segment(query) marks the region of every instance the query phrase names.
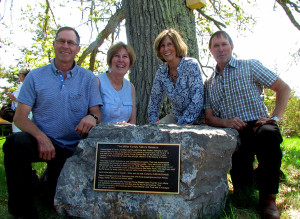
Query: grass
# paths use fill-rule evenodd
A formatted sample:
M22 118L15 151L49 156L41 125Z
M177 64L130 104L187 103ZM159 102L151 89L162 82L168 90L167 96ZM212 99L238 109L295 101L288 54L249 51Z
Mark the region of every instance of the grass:
M5 179L4 162L3 157L2 146L5 140L5 138L1 137L0 140L0 218L8 218L7 215L7 195L8 197L7 191Z
M282 169L286 177L285 182L280 184L280 191L277 202L278 205L281 210L281 218L300 218L300 138L285 138L283 145L283 154Z
M284 141L281 145L283 156L281 169L285 176L281 181L276 203L279 210L280 210L282 219L295 219L300 218L300 138L284 138ZM232 192L233 190L231 180L229 175L228 179L230 190L226 205L222 218L232 219L239 218L243 219L246 218L260 218L259 213L257 209L258 200L258 191L248 195L246 203L243 196L243 202L238 202L240 201L238 197L233 197Z
M300 151L300 138L284 138L282 145L283 156L281 168L285 176L285 177L280 184L280 192L277 196L277 205L281 213L281 219L300 218ZM260 218L257 208L258 200L258 193L257 191L248 195L246 199L242 196L243 202L240 201L240 197L234 197L231 190L233 190L230 176L228 176L229 187L230 189L225 208L220 218L231 219L256 219ZM1 137L0 140L0 218L6 219L10 219L14 218L7 213L7 191L5 179L5 174L3 162L3 155L2 146L5 141L5 137ZM41 218L54 219L58 219L75 218L73 217L65 217L59 216L56 212L49 210L38 204L38 210ZM45 163L38 163L33 165L39 175L41 175L45 166Z
M5 137L0 137L0 218L3 219L13 219L14 217L8 213L7 206L8 196L6 183L5 178L4 161L4 157L2 148L3 144L5 141ZM40 203L37 203L38 210L39 212L40 218L47 219L62 219L73 218L71 217L66 217L60 216L55 212L42 206ZM34 163L32 168L36 170L38 175L41 176L46 166L46 163Z

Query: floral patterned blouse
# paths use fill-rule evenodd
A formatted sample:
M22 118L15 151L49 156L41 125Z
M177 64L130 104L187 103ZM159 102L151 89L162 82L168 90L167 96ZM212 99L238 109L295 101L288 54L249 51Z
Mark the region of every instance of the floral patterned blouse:
M192 124L198 117L203 108L203 102L204 96L203 83L199 64L196 59L187 57L183 57L180 62L177 68L177 80L174 86L173 83L168 73L168 64L166 63L162 64L159 68L157 72L154 80L149 103L148 108L148 117L149 123L154 123L158 122L159 118L159 112L161 100L165 92L167 96L171 101L173 105L173 114L178 118L178 124Z

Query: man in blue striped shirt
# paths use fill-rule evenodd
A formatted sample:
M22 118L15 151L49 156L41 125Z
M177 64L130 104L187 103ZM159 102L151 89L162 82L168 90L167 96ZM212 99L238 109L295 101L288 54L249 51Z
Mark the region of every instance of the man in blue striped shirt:
M265 67L258 60L237 60L231 56L234 46L230 36L224 31L218 31L211 36L209 43L209 48L217 63L215 71L212 75L205 83L205 120L208 125L236 129L239 133L239 137L241 143L232 156L232 168L230 172L234 188L234 193L253 188L254 178L253 162L255 154L259 164L257 170L257 178L256 182L260 193L260 201L263 217L270 218L280 218L279 214L275 201L279 186L279 178L282 154L280 147L282 141L282 137L276 123L279 121L283 114L288 102L290 91L290 87L274 73ZM263 90L266 87L276 92L276 103L271 117L269 119L267 109L264 103Z
M95 75L90 71L77 65L74 59L80 50L80 39L76 30L69 27L63 27L58 30L53 44L55 53L55 57L50 64L33 70L27 75L17 99L18 103L14 119L15 125L24 132L8 136L3 148L8 191L9 195L8 204L8 209L11 214L19 218L38 218L38 214L33 203L33 193L38 191L34 191L32 184L32 162L47 162L47 179L44 185L43 194L44 199L53 209L53 203L57 181L66 159L71 156L76 149L77 144L82 137L87 135L91 128L101 121L101 117L99 107L102 103ZM33 114L32 121L27 117L31 110Z

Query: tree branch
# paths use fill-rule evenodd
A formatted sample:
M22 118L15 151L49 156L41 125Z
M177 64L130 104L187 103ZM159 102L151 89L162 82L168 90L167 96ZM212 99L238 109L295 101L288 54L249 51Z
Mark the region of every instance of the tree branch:
M48 15L50 8L50 4L48 0L46 0L46 6L47 4L45 11L45 17L42 30L43 32L43 33L47 34L47 30L49 18L49 15Z
M221 27L226 28L226 25L214 19L203 12L202 9L196 9L202 16L211 21L218 27L218 29L222 30L221 29L223 28Z
M297 12L299 12L299 6L296 6L298 5L288 0L276 0L277 3L281 5L281 6L284 10L291 22L299 31L300 29L300 25L296 20L293 14L290 9L287 5L288 4L292 6L290 7L294 7Z
M45 21L44 21L42 29L43 33L45 33L47 36L47 32L49 20L50 19L49 12L50 11L52 15L53 19L54 22L56 26L57 26L57 25L53 11L50 5L50 4L49 0L46 0L46 6L47 4L45 11Z
M115 30L125 18L125 12L122 5L121 9L117 9L114 15L112 15L104 29L101 32L97 37L95 41L91 43L88 47L83 53L79 59L77 63L78 65L82 65L81 64L86 57L94 51L96 51L103 43L106 38L115 31Z
M98 54L97 48L95 48L92 52L90 57L89 70L94 71L96 58L97 52Z
M237 6L235 2L234 4L231 0L227 0L231 5L233 7L236 9L237 9Z
M297 4L297 3L292 2L288 0L287 3L299 13L300 13L300 6L298 5Z

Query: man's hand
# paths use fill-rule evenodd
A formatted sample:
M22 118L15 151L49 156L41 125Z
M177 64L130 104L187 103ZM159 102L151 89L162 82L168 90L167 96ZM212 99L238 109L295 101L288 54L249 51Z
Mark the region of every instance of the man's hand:
M78 134L83 136L87 135L91 128L94 128L92 127L96 126L96 119L93 117L89 115L88 115L84 117L76 127L75 130Z
M55 149L50 139L28 118L28 114L29 114L31 110L31 106L19 102L14 117L14 121L17 127L18 127L23 131L28 133L34 137L37 141L39 154L39 158L45 160L45 161L49 161L55 157Z
M256 121L254 131L255 131L261 126L267 123L276 123L276 122L275 120L263 117L262 117Z
M39 157L40 158L46 161L49 161L55 157L55 148L49 138L45 135L44 135L41 137L37 138L38 145Z
M246 127L247 124L240 119L241 118L236 117L230 120L227 120L225 123L225 127L232 128L232 129L241 130Z
M230 128L238 130L241 130L246 127L247 123L243 122L240 118L236 117L232 119L222 119L218 117L215 116L212 109L206 109L205 112L205 121L207 125L209 125L217 127L221 127Z
M262 125L266 123L270 123L268 122L273 121L271 123L275 122L271 119L263 117L262 117L256 121L257 126L258 124Z
M12 101L16 101L17 100L15 96L11 93L7 93L7 95Z

